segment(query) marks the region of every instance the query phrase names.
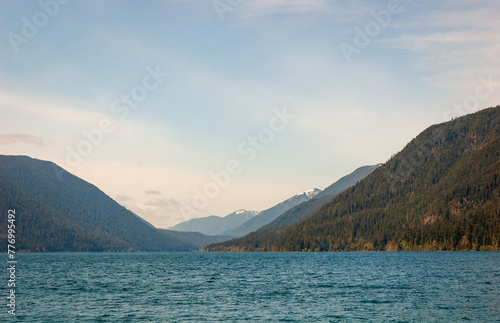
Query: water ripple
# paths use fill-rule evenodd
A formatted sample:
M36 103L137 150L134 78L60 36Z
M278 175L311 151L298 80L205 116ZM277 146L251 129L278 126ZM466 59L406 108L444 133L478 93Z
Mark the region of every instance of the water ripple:
M469 321L500 322L500 253L458 253L102 253L20 254L18 260L17 321L50 322L272 322L421 322L464 322ZM6 309L0 315L0 322L6 322L8 318ZM6 283L1 285L3 296L7 293ZM8 280L4 270L4 281Z

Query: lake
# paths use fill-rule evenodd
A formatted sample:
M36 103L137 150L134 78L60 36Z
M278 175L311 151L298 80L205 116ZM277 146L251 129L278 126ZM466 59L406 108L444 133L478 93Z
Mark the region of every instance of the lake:
M500 322L500 252L431 252L385 253L33 253L17 254L16 291L16 316L9 315L5 304L0 315L0 321L53 322L333 322L369 321L392 322L456 322L465 321ZM8 271L3 270L1 290L6 305Z

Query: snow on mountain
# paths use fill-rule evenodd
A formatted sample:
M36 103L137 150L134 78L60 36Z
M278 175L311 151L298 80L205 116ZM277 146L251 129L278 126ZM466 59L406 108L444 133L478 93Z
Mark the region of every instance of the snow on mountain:
M307 191L299 193L284 201L268 209L258 213L253 217L247 221L236 227L230 230L223 232L222 235L227 235L237 237L243 236L251 232L256 230L272 221L277 217L286 211L295 206L305 201L309 201L322 192L318 189L312 189Z
M242 224L259 214L261 212L255 211L249 211L242 209L240 209L224 217L212 216L192 219L181 223L173 227L169 228L169 230L191 232L199 232L206 235L219 235L224 232L232 229Z
M238 210L230 214L230 215L234 214L238 215L248 213L246 214L250 214L254 216L260 213L260 211L252 211L254 210L249 211L244 209L239 209L241 210Z
M315 197L322 192L320 189L315 188L307 191L302 192L296 195L296 196L300 196L303 195L309 200Z

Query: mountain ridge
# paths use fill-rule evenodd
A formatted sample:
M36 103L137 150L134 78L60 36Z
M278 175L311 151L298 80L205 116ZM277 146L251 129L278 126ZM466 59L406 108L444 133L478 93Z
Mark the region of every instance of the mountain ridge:
M365 177L382 164L372 165L359 167L351 173L342 177L331 185L322 190L315 188L298 193L291 197L264 211L247 211L243 209L238 210L224 217L212 216L201 218L192 219L181 223L167 229L177 231L190 231L199 232L209 235L220 235L231 236L231 234L243 235L237 230L260 230L275 226L274 223L278 226L285 225L281 222L293 223L312 215L320 207L330 201L333 196L355 184L356 182ZM247 212L253 212L253 218L264 212L270 212L269 209L274 210L274 214L262 220L257 224L247 224L250 229L244 228L246 220L240 224L240 228L234 227L228 230L220 230L228 224L223 222L231 216ZM294 206L290 208L288 206L280 209L280 205L284 205L291 202ZM276 214L284 210L285 211L276 217ZM304 200L298 204L297 199ZM268 224L269 219L273 219Z
M190 219L167 229L167 230L187 232L199 232L208 235L222 235L226 231L234 228L242 224L260 213L257 211L248 211L243 209L239 209L223 217L212 215L207 217Z
M297 194L283 201L272 207L261 212L254 217L233 229L223 232L222 235L237 237L243 236L253 231L257 230L261 227L271 222L277 217L286 211L295 206L305 201L313 199L317 195L322 191L318 189L312 189Z
M351 173L344 176L326 188L313 199L302 203L288 210L275 219L271 222L259 229L263 230L290 225L301 221L311 216L318 211L321 207L329 202L337 195L341 192L351 187L374 171L383 164L377 164L375 165L363 166L356 169Z
M241 238L208 246L204 251L328 251L467 250L500 250L500 106L496 106L440 124L430 126L406 145L404 149L353 187L341 193L312 216L298 223L284 227L258 231Z
M71 174L53 163L25 156L10 156L0 155L0 204L3 209L16 209L16 250L21 251L180 251L199 250L197 246L178 239L170 233L161 232L146 221L119 204L95 186ZM7 238L7 217L0 217L0 239ZM0 249L5 251L6 245L1 244Z

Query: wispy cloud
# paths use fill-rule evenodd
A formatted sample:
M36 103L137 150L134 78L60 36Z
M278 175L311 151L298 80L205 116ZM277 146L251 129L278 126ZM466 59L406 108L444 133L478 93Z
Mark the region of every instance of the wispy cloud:
M99 120L106 116L105 114L81 109L81 106L86 106L89 104L80 102L68 104L58 101L34 95L34 96L4 90L0 90L0 107L4 112L22 114L29 116L38 120L57 122L60 128L63 125L69 125L72 127L78 126L82 127L91 125L95 125L96 120Z
M0 134L0 145L4 145L22 143L26 143L35 145L40 146L46 146L51 144L51 141L40 137L28 134Z
M174 207L179 206L181 205L179 201L173 198L164 198L160 199L157 199L148 201L144 203L144 205L151 206L172 206Z
M247 4L247 8L254 11L254 13L258 13L262 15L275 13L278 12L286 13L287 12L303 12L320 11L325 9L330 6L329 1L323 0L258 0L254 1L249 1Z
M442 121L442 110L472 94L478 77L492 74L495 82L500 81L500 6L491 0L401 1L404 8L351 64L346 64L338 43L354 40L356 26L361 29L374 19L373 14L387 9L388 0L371 1L361 0L219 0L232 7L220 22L213 0L163 0L149 4L127 1L125 6L121 3L96 1L78 4L81 10L64 10L64 28L51 28L19 55L9 56L8 42L0 43L0 51L7 49L0 63L0 112L2 122L0 145L3 154L23 154L54 161L74 174L95 184L125 206L159 227L168 227L195 216L228 214L238 208L263 209L303 189L330 184L329 178L343 175L355 165L383 161L431 123ZM210 179L208 173L223 170L228 160L239 157L236 149L239 143L269 124L271 109L284 107L299 117L256 161L245 166L245 170L207 209L189 213L185 209L192 205L195 188L202 189ZM112 100L125 98L142 83L145 66L157 64L172 75L123 120L111 108ZM94 140L87 135L95 132L105 117L116 125L114 132L104 134L78 168L70 167L67 162L69 148L75 150ZM10 1L4 11L15 18L0 20L0 29L20 31L19 18L29 13L30 5L20 1ZM485 104L497 104L500 91L496 91ZM97 22L87 29L86 21Z
M126 195L116 195L116 197L115 197L117 201L122 202L133 200L132 198Z
M499 7L487 2L479 3L477 8L470 8L470 3L453 2L453 7L438 8L428 11L424 10L416 16L408 16L406 20L401 20L393 25L400 33L385 39L381 39L381 43L393 48L409 52L415 57L415 67L421 74L425 74L422 79L437 88L460 90L468 89L481 75L500 72L500 34L498 34L500 23L496 17L500 14Z
M161 195L161 192L158 190L145 190L144 193L150 195Z
M327 14L334 15L336 20L352 19L353 16L361 15L373 8L377 7L377 4L368 3L359 1L351 1L347 2L338 0L334 1L328 0L254 0L252 1L244 1L240 7L234 12L242 18L257 18L275 15L319 13L320 14Z
M136 203L127 205L129 208L148 219L148 221L157 227L162 228L166 228L189 219L185 215L188 205L182 203L176 199L172 198L163 198L146 201L145 203Z

